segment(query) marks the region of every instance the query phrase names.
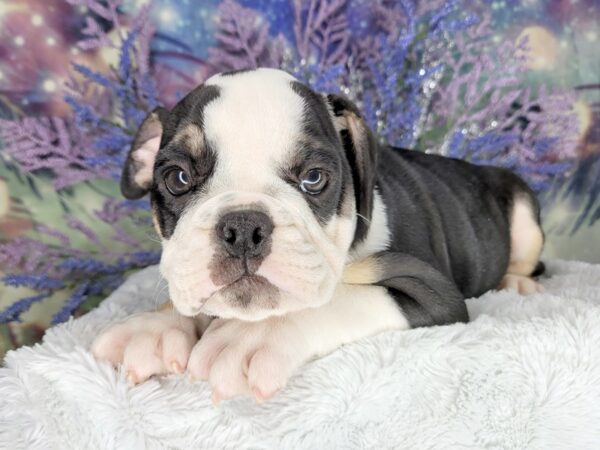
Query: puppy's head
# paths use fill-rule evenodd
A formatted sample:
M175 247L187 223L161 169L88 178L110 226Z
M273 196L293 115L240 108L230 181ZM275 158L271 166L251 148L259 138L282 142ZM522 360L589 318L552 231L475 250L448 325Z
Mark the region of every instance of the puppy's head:
M154 222L163 244L161 271L167 280L173 305L184 315L207 314L221 317L254 320L299 309L322 305L330 299L342 273L351 245L365 237L372 207L376 147L374 139L353 105L340 97L319 95L284 72L270 69L260 69L241 73L216 75L190 93L170 111L160 108L151 113L142 124L125 164L121 189L127 198L138 198L150 191Z

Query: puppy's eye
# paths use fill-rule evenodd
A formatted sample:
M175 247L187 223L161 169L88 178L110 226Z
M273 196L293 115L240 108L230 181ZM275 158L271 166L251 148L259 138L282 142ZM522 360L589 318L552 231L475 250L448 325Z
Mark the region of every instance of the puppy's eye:
M313 195L319 194L325 187L327 183L326 173L319 169L310 169L301 177L299 185L301 191Z
M166 173L164 177L165 184L167 188L172 195L177 196L184 194L191 189L191 185L188 174L182 169L178 168L173 168Z

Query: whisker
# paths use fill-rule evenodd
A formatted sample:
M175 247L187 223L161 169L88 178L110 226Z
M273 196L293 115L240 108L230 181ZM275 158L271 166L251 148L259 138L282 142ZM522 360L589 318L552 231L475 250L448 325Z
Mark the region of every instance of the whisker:
M359 213L357 213L355 214L366 222L370 224L371 220L370 220L361 214Z
M155 237L157 235L153 234L146 234L145 237L149 240L156 243L161 244L162 242L161 240Z
M157 311L160 305L159 302L159 298L164 291L168 288L168 284L165 279L159 276L156 281L154 289L154 301L153 299L154 307L155 311ZM160 286L161 282L164 282L164 285L162 287Z

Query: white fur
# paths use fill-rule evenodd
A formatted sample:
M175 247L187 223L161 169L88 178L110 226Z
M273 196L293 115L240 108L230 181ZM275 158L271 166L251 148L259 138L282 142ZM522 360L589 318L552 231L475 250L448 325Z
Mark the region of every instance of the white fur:
M266 317L280 315L303 308L319 306L330 300L336 285L340 279L354 231L354 218L334 217L325 228L319 223L299 190L282 179L280 169L291 161L300 139L304 100L292 90L290 83L294 78L284 72L271 69L261 69L231 76L214 76L205 84L219 86L219 96L207 105L203 113L204 135L218 153L215 171L202 193L179 220L172 237L163 241L161 271L169 283L169 290L174 305L182 314L191 316L200 312L225 318L260 320ZM256 208L258 204L265 209L274 222L271 250L256 273L269 281L277 290L279 296L276 307L264 307L268 300L259 296L248 306L242 306L228 301L227 286L220 285L211 274L210 266L215 254L214 229L221 215L235 209Z
M285 385L289 377L310 358L327 354L344 344L387 330L404 330L411 327L385 288L374 286L339 284L331 300L324 305L252 322L233 319L214 319L192 350L192 346L197 340L191 318L179 316L175 311L162 311L133 316L104 330L93 343L92 350L97 358L111 361L115 365L122 363L131 382L143 382L150 376L181 372L187 366L191 379L209 380L216 400L251 393L261 401L271 397ZM206 320L202 319L201 329L206 328Z
M122 365L129 381L133 383L143 382L151 376L172 373L182 373L186 368L190 353L198 338L198 331L202 331L206 324L201 328L195 324L201 325L201 319L196 320L182 316L171 310L156 312L148 312L136 314L106 328L94 341L90 349L97 359L109 361L115 366Z
M261 69L232 76L216 76L209 79L205 84L219 86L219 98L208 104L204 111L204 130L206 138L218 151L219 164L211 182L210 192L216 194L227 191L262 192L270 188L281 188L284 183L277 172L278 164L289 159L300 136L303 110L303 99L293 91L290 84L295 79L285 72L272 69Z
M350 262L358 261L367 257L373 254L387 249L390 241L390 232L387 221L386 207L380 194L375 190L374 195L372 216L369 225L368 232L364 240L359 243L352 251L348 258ZM357 220L365 220L361 218Z
M321 307L308 309L256 322L215 319L193 351L188 364L188 369L193 379L208 380L212 386L214 399L225 399L244 394L252 394L260 401L268 399L285 386L290 376L310 358L327 354L344 344L390 329L409 329L409 324L383 287L339 285L331 301Z
M261 405L245 397L223 402L217 408L211 404L211 385L204 382L188 383L186 374L155 378L134 387L128 386L125 371L116 372L109 363L96 361L88 350L92 341L107 324L122 320L136 312L151 310L167 296L157 294L158 271L151 267L133 276L97 309L82 317L48 330L42 344L9 352L0 371L0 448L13 450L61 448L78 449L206 448L215 449L283 448L314 449L410 448L455 449L459 448L596 449L600 440L600 266L571 262L549 262L549 278L542 280L547 292L524 297L510 291L492 292L468 302L472 323L385 333L348 344L327 356L302 366L277 395Z
M163 253L160 266L161 272L169 282L169 293L176 308L184 315L194 315L200 312L227 318L233 317L248 320L259 320L270 315L279 315L302 308L319 306L329 300L342 273L347 247L340 249L317 222L309 208L304 202L286 201L285 190L279 198L258 193L234 192L223 193L189 208L179 221L172 238L163 242ZM211 237L217 220L224 208L233 209L261 203L274 221L271 250L258 269L257 274L266 278L279 290L280 297L276 308L262 308L259 299L248 307L240 308L229 304L221 286L215 284L210 275L210 266L214 252Z

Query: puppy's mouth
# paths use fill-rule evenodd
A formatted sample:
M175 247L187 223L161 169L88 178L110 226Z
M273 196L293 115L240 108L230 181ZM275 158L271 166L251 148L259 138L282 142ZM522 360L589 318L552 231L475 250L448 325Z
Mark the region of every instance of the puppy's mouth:
M258 278L265 278L255 274L260 266L262 259L257 257L251 258L244 258L222 257L215 259L209 268L210 272L210 277L216 286L220 286L220 290L231 287L240 282L243 283Z
M223 257L216 260L215 261L211 271L210 277L213 282L218 288L210 297L216 296L227 299L228 303L244 308L248 307L251 303L256 302L256 298L269 299L264 306L271 303L274 298L277 288L264 276L257 273L263 258L239 258ZM203 305L207 313L211 303L209 297L208 301ZM212 315L218 315L215 311L211 311Z
M277 300L279 296L278 290L266 277L247 272L245 272L227 284L221 287L212 295L207 300L200 309L200 312L215 317L223 317L223 304L226 304L235 309L247 310L259 307L265 310L274 309L277 305Z
M238 293L243 293L251 291L254 292L258 292L263 289L266 289L273 286L265 277L257 275L251 274L245 274L233 282L221 288L221 291L226 292ZM247 304L242 304L242 306L247 306Z

